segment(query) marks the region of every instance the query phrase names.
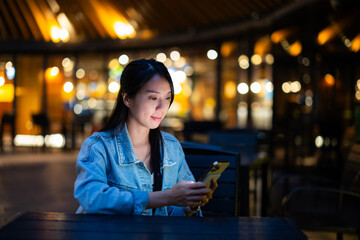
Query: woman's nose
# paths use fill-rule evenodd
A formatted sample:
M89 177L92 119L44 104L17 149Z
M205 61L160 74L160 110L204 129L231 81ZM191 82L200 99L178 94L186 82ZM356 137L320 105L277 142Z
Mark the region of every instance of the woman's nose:
M158 104L156 108L157 110L161 110L165 109L165 105L166 105L164 101L163 100L159 100Z

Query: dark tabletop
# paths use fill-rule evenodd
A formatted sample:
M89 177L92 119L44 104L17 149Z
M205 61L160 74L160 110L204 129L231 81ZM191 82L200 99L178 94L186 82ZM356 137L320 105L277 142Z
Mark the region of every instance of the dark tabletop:
M27 213L20 215L0 230L0 239L34 239L38 240L47 239L87 239L85 240L98 239L104 240L111 239L144 239L148 240L157 239L197 239L201 240L212 239L221 239L225 240L238 239L271 239L278 240L287 239L292 240L303 239L307 239L305 235L296 227L290 219L284 218L260 217L261 218L239 217L159 217L132 216L96 215L80 215L64 213L48 212L43 213Z

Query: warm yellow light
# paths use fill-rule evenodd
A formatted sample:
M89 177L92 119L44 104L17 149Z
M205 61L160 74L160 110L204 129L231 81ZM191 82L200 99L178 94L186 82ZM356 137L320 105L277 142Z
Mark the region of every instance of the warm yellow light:
M118 60L120 64L125 65L129 62L129 57L125 54L121 54L123 55L119 56Z
M85 70L81 68L79 68L76 72L75 74L76 78L81 79L85 76Z
M227 81L224 86L224 93L225 97L231 99L235 97L236 95L236 88L237 90L235 82L231 81Z
M73 34L74 34L75 31L72 25L65 14L66 13L59 13L57 17L58 22L63 30L62 31L62 38L61 36L62 41L66 42L69 41L70 37L70 33Z
M69 34L69 32L65 29L61 29L60 32L60 39L64 42L68 42L70 37Z
M244 83L240 83L237 87L237 90L240 94L244 94L248 93L249 89L249 88L248 84Z
M70 93L73 89L74 87L72 83L70 82L66 82L63 87L63 89L66 93Z
M271 48L271 41L269 36L265 36L257 40L254 47L254 53L259 55L263 55L269 52Z
M221 55L224 57L229 57L235 50L237 46L237 43L235 42L226 42L221 45Z
M317 40L320 45L322 45L329 41L331 39L336 35L336 33L333 26L329 26L331 27L328 27L322 30L318 35Z
M57 76L59 73L59 68L57 67L52 67L50 71L51 76Z
M218 54L215 50L211 49L209 51L208 49L207 56L210 60L215 60L218 56Z
M179 52L175 50L171 52L170 55L171 60L175 61L179 60L181 56Z
M262 60L262 57L260 55L256 54L255 54L251 57L251 62L255 65L257 65L261 64Z
M300 91L301 89L301 83L299 81L295 81L290 83L290 88L291 92L296 93Z
M270 65L272 65L274 63L274 59L273 55L269 53L269 55L268 53L265 57L265 62Z
M128 37L133 36L135 31L133 27L129 24L123 23L125 22L117 21L116 21L113 26L115 31L117 35L120 39L124 39Z
M59 70L59 68L57 67L49 67L51 68L47 68L45 72L45 79L48 81L53 82L57 80L58 80Z
M180 83L176 82L174 82L174 94L177 95L181 93L182 91L182 87Z
M120 89L120 84L117 82L111 82L108 87L108 90L112 93L117 93Z
M54 26L52 27L51 28L50 34L51 36L51 40L55 43L60 42L61 40L60 35L61 37L61 29L59 27L55 26Z
M360 49L360 34L358 34L351 42L351 50L355 52L358 52Z
M257 94L261 92L262 88L260 83L258 82L254 82L250 85L250 89L253 93Z
M207 98L205 101L205 107L211 108L215 108L216 106L216 102L214 98Z
M276 31L271 34L271 37L270 37L273 42L273 43L277 44L278 43L282 40L290 35L292 31L288 29L282 29L277 31Z
M290 93L291 89L290 84L290 82L284 82L282 85L282 89L284 93Z
M294 42L294 43L290 45L289 50L289 54L293 56L298 56L302 51L302 43L301 45L300 41L298 41Z
M5 67L7 70L13 67L13 65L11 61L8 61L5 65Z
M106 33L113 39L118 38L122 39L130 37L134 37L136 33L132 25L130 25L126 18L113 6L108 1L94 0L88 0L89 7L94 13L98 17L99 21L91 20L97 29L101 30L101 34L104 38Z
M119 65L120 64L118 59L114 58L113 59L112 58L108 64L108 68L110 69L114 69L118 67Z
M249 58L245 55L241 55L240 57L239 55L238 62L239 66L243 69L248 69L249 67Z
M14 94L14 88L13 84L5 84L1 86L0 87L0 102L13 102Z
M167 58L165 53L158 53L156 57L156 60L161 62L165 62L165 61Z
M329 86L333 86L335 83L335 78L330 74L326 74L324 78L325 82L325 84Z

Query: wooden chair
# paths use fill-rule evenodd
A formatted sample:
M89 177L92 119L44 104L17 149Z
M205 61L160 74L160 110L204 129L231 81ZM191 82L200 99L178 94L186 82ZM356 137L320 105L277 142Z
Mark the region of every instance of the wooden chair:
M294 189L283 198L282 204L285 216L292 218L301 229L316 231L336 232L338 240L343 239L343 233L356 233L360 237L360 143L354 143L351 147L345 164L343 170L340 187L338 188L325 187L317 185L311 186L301 186Z
M185 155L186 160L196 180L199 179L209 166L215 161L228 161L231 163L218 180L218 187L214 193L212 198L208 204L201 208L204 216L224 216L229 215L234 216L238 216L242 215L242 209L246 206L242 206L240 201L241 189L239 177L240 167L240 154L228 151L221 150L219 147L203 144L187 142L183 142L182 145Z

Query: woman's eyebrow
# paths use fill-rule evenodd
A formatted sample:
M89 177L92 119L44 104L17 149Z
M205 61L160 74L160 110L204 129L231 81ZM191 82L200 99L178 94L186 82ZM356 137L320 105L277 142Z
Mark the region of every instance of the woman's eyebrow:
M160 92L155 90L148 89L147 91L146 89L146 92L151 93L156 93L160 94ZM171 91L169 91L168 94L170 93L171 95Z

